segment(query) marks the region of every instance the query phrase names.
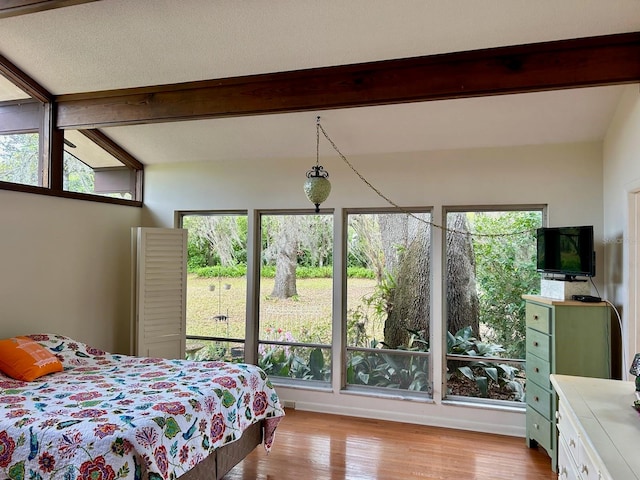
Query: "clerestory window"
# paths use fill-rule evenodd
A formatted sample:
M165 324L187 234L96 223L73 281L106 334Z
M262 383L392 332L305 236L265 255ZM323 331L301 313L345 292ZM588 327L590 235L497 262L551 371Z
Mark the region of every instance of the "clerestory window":
M0 188L65 197L141 206L142 194L141 190L143 166L102 132L97 130L58 130L54 128L55 101L51 95L26 76L22 79L26 89L35 92L32 97L0 72ZM15 76L19 70L13 67L10 72Z

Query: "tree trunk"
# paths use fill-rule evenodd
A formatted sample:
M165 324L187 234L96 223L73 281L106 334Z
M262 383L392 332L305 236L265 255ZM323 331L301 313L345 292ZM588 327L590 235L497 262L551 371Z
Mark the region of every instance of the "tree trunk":
M297 216L290 215L282 217L278 238L276 242L277 246L275 283L270 297L285 299L297 295L296 279L296 275L298 247L298 238L297 234L298 226L298 221Z
M384 330L384 342L387 348L396 348L408 344L410 334L407 329L420 331L424 339L429 339L430 297L430 228L428 224L407 215L393 214L389 215L381 215L380 228L387 270L395 281L395 285L389 291L387 314ZM426 220L429 216L419 215Z
M479 303L476 286L475 265L475 258L471 236L467 234L469 230L465 213L452 213L448 215L447 226L450 231L447 232L446 264L447 274L447 330L453 334L467 326L471 326L475 336L479 339Z
M387 272L395 276L400 260L400 249L405 248L409 240L408 235L408 221L409 217L405 214L381 214L378 216L379 222L381 239L384 258L385 268Z

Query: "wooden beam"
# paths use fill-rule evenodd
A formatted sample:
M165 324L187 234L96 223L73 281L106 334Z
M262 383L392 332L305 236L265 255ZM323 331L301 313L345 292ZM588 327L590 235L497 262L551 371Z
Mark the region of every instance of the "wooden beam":
M58 128L92 128L173 121L307 111L509 94L640 82L640 32L532 44L321 68L148 87L59 96Z
M6 102L0 104L0 134L17 134L22 133L37 132L40 128L42 116L44 115L44 104L31 100L26 101Z
M15 16L27 14L79 4L92 2L98 0L2 0L0 3L0 19Z
M134 170L143 170L143 164L139 161L102 132L98 130L80 130L81 133L97 145L120 161L126 166Z
M52 101L53 97L46 89L2 55L0 55L0 74L4 75L8 80L21 89L30 96L44 103Z

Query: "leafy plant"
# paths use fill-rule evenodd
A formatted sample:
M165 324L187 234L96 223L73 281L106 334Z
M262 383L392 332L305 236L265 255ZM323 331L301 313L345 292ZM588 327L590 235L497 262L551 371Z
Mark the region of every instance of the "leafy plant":
M366 352L359 355L355 355L350 358L347 368L347 380L349 384L356 384L416 391L430 391L430 385L428 373L428 357L396 355L387 352L375 353Z
M264 351L258 358L258 365L269 375L277 377L282 377L295 378L308 380L330 381L330 368L327 367L322 349L316 347L310 351L308 358L299 355L294 347L272 346Z
M475 382L482 397L489 398L489 390L492 382L502 387L506 387L513 391L517 401L524 401L524 390L522 384L515 379L519 369L505 363L478 361L467 362L463 361L449 360L447 379L457 375L461 375ZM501 345L479 341L473 336L472 327L468 326L453 334L447 331L447 354L465 355L476 357L498 358L505 350Z
M351 356L348 361L347 370L347 383L416 391L431 391L431 384L429 377L429 357L421 355L394 354L387 351L379 352L364 352ZM419 331L408 330L411 335L407 346L398 350L421 352L429 352L428 342ZM371 340L370 348L378 348L384 344L376 340Z

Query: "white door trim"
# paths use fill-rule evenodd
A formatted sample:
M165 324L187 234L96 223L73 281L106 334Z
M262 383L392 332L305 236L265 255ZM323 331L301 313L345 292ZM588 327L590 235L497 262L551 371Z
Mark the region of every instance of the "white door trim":
M640 320L638 316L640 312L640 194L640 178L627 185L627 238L623 245L623 254L627 261L626 273L627 277L626 307L624 313L626 335L623 339L626 356L623 367L623 378L629 378L628 370L631 360L636 352L640 352Z

